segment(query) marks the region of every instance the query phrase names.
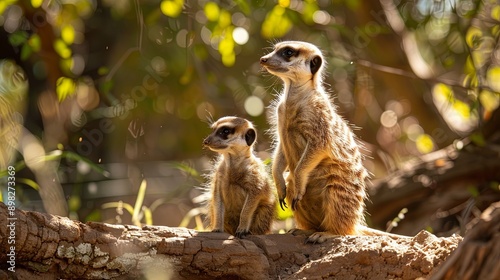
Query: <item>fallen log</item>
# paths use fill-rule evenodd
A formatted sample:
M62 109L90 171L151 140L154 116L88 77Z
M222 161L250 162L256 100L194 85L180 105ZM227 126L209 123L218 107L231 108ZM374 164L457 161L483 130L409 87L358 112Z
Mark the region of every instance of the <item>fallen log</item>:
M141 227L90 222L84 223L57 216L35 212L8 209L5 204L0 203L0 224L9 226L0 228L0 248L3 253L0 257L0 278L35 279L75 278L84 279L133 279L155 275L162 275L162 279L212 279L217 277L224 279L312 279L326 277L341 280L356 274L363 279L413 279L429 275L458 245L461 240L459 236L439 238L425 231L420 232L414 238L381 236L341 236L333 238L322 244L304 244L305 237L288 234L275 234L255 236L239 239L224 233L200 232L188 229L157 226L145 226Z

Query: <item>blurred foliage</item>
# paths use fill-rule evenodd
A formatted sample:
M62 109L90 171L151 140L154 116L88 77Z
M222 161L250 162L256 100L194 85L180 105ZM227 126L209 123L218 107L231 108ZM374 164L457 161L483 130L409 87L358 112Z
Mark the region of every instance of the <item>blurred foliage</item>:
M291 39L311 42L322 48L328 60L326 81L334 95L339 113L362 130L355 130L370 151L365 164L376 177L382 177L408 159L439 149L469 135L484 141L478 128L490 119L500 103L500 70L499 39L500 4L496 1L461 0L445 1L363 1L355 0L201 1L164 0L160 1L94 0L66 0L50 1L0 0L0 57L13 59L24 68L30 81L28 110L24 119L24 126L42 140L46 151L63 150L63 155L80 157L72 159L62 157L59 174L67 184L85 182L90 173L82 173L73 160L85 162L94 168L102 164L122 163L131 185L129 193L137 195L137 188L147 170L141 167L147 163L194 160L198 169L206 169L211 155L201 151L201 141L209 131L206 121L226 115L237 115L251 119L259 129L258 156L269 159L271 138L264 132L268 128L265 109L282 83L260 70L259 59L275 41ZM121 204L135 219L156 213L143 208L144 201L132 208L133 198ZM73 207L89 207L85 202L72 198L82 196L75 187L69 199ZM200 176L193 166L179 166L194 177ZM179 190L165 179L163 191ZM97 212L87 211L83 216L98 217ZM126 188L122 182L114 184L114 188ZM161 168L153 177L163 176ZM108 179L93 176L95 181Z
M131 205L122 201L116 202L109 202L102 205L103 209L111 208L115 208L118 215L116 217L116 222L122 223L120 216L123 215L123 210L127 210L127 211L132 217L131 219L133 224L137 226L141 226L141 224L152 225L153 223L152 212L150 208L144 205L143 205L147 187L147 181L143 180L139 188L134 206Z

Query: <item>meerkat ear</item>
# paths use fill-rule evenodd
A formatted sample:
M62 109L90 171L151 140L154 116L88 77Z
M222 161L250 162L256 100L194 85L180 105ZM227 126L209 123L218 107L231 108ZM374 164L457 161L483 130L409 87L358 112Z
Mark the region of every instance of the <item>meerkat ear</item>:
M254 142L256 138L256 131L252 128L249 128L245 134L245 140L248 146L251 146Z
M310 68L311 72L313 75L318 71L322 64L322 58L319 56L315 56L310 62Z

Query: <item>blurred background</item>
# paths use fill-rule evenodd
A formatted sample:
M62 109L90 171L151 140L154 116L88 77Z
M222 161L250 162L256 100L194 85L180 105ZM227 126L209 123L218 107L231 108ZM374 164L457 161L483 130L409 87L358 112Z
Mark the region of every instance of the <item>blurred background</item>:
M215 154L202 148L202 139L210 133L209 121L233 114L251 120L259 129L257 153L265 161L271 155L266 108L281 88L281 81L262 71L258 59L270 51L273 43L284 40L300 40L314 43L323 50L327 60L326 82L340 114L351 123L365 148L365 165L371 172L372 202L368 202L369 223L377 228L392 229L403 223L408 225L403 233L412 234L424 228L436 232L453 232L462 223L455 217L451 226L440 231L433 222L445 213L473 215L493 201L499 200L499 152L500 54L499 39L500 5L497 1L447 0L393 0L363 1L357 0L273 1L93 0L5 0L0 2L0 169L2 202L13 196L7 189L8 169L15 170L15 203L18 208L67 216L83 221L167 225L203 229L203 215L199 195ZM415 162L435 164L421 172L439 171L439 176L453 169L455 157L447 151L459 153L471 144L492 159L492 165L466 176L471 180L458 191L452 187L445 198L461 193L460 198L446 208L434 211L419 224L412 223L410 214L419 215L416 207L426 201L431 194L417 188L418 199L390 208L384 216L376 217L377 186L391 178L420 182L419 187L440 187L432 177L415 177L404 172L414 172ZM276 230L291 228L290 213L280 212ZM482 165L473 157L464 168Z

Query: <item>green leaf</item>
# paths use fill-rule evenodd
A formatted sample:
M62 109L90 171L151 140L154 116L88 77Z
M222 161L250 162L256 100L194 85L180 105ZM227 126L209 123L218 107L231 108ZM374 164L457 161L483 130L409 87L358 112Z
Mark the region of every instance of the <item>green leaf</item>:
M499 21L500 21L500 5L497 5L491 9L491 15L492 19Z
M29 36L27 32L25 31L17 31L9 35L8 39L10 44L13 46L19 46L27 41Z
M248 1L244 0L235 0L235 1L239 8L246 16L250 16L251 11L250 8Z
M192 219L203 214L203 212L202 208L193 208L184 216L180 224L179 223L179 227L187 227Z
M484 147L486 144L486 142L483 135L480 133L474 133L469 136L471 141L476 145L480 147Z
M204 180L197 170L185 163L181 162L175 162L171 164L173 167L181 171L190 176L191 176L200 181Z
M142 210L144 214L144 223L147 225L153 225L153 217L152 210L145 206L144 207L143 205Z
M286 35L290 30L292 26L292 23L286 13L286 8L279 5L276 5L266 16L261 28L261 33L263 37L268 39L275 38L280 38Z
M473 49L476 48L479 42L479 41L483 35L483 33L479 28L472 26L467 31L465 40L468 46Z
M130 204L120 201L118 202L110 202L102 204L101 208L104 209L112 208L125 209L131 215L133 214L134 210L132 206Z
M29 38L28 43L31 47L34 53L35 52L39 52L41 48L41 40L39 35L38 34L34 34Z
M37 191L41 190L40 189L40 186L34 181L30 179L26 178L20 178L15 180L19 183L21 183L31 187L32 188Z
M219 27L223 30L231 25L232 21L232 17L230 13L229 12L225 10L221 10L220 15L218 19L218 23ZM232 30L231 31L232 33Z
M223 54L221 59L223 64L227 67L230 67L234 65L235 63L236 57L234 52L229 53Z
M416 146L419 152L423 154L426 154L434 150L434 144L432 139L429 135L425 134L421 134L416 140Z
M160 8L163 14L170 17L175 18L179 16L182 11L183 6L184 4L184 0L163 0L160 5Z
M64 42L68 45L70 45L74 42L75 36L75 30L73 26L71 25L66 25L61 28L61 37Z
M219 52L222 56L227 55L234 53L234 48L235 44L231 34L232 34L232 28L228 28L228 29L225 36L224 37L220 42L218 48L219 48Z
M2 15L7 8L11 5L17 2L17 0L1 0L0 3L0 15Z
M479 196L480 193L477 187L473 186L471 186L467 188L467 190L471 195L471 196L475 198Z
M360 8L361 2L360 0L348 0L346 1L345 2L347 7L352 10L355 11L356 11Z
M93 211L85 218L85 221L93 221L100 222L102 221L102 217L101 212L99 209L97 209Z
M452 105L453 109L455 109L462 117L466 118L470 118L471 116L471 109L469 105L461 100L455 99Z
M38 8L42 5L43 1L44 0L31 0L31 4L33 8Z
M84 162L90 166L93 170L106 177L109 177L110 173L99 165L84 157L74 152L70 151L63 151L60 155L60 157L75 161L80 161ZM58 151L54 151L50 153L46 156L49 156L53 154L57 154Z
M110 92L114 85L114 84L113 80L109 80L100 84L99 88L100 88L101 93L106 94Z
M453 91L451 87L447 85L442 83L439 83L435 85L433 89L433 93L443 98L449 102L453 101L455 99Z
M72 54L71 50L63 40L59 39L57 39L54 43L54 50L59 54L61 58L65 58L65 59L69 58Z
M106 177L108 177L110 173L98 165L94 163L90 160L76 153L69 151L62 151L59 149L51 152L47 154L40 159L42 161L53 161L58 160L62 158L65 158L69 160L78 161L83 161L89 165L93 170L101 174ZM26 167L26 162L23 160L16 162L15 166L16 171L20 171ZM0 173L0 178L8 175L8 171L3 169Z
M61 77L57 80L56 85L56 91L59 101L60 102L64 101L66 98L74 94L76 90L76 86L75 82L71 79L66 77Z
M139 189L134 207L133 212L132 219L131 219L134 224L138 226L140 226L140 220L139 215L141 211L144 200L147 187L147 180L143 179L139 188Z
M487 77L487 81L490 88L497 92L500 92L500 67L496 66L489 68L486 75Z
M213 2L207 2L205 6L204 7L204 11L206 18L210 21L214 22L219 20L220 13L220 9L217 3Z
M314 24L313 16L315 12L319 10L319 8L316 2L317 1L313 1L309 0L310 1L304 1L304 7L302 11L302 17L305 23L310 24L310 25Z
M68 201L68 206L70 210L75 212L79 210L81 206L81 200L80 196L76 195L71 195L71 196Z
M98 68L98 74L102 76L105 75L107 75L109 72L109 68L105 66L102 66Z
M500 105L500 94L486 90L482 90L479 96L479 101L486 111L490 111L491 112L497 109Z
M28 44L24 44L21 49L20 59L24 61L27 60L32 53L33 51L30 45Z

